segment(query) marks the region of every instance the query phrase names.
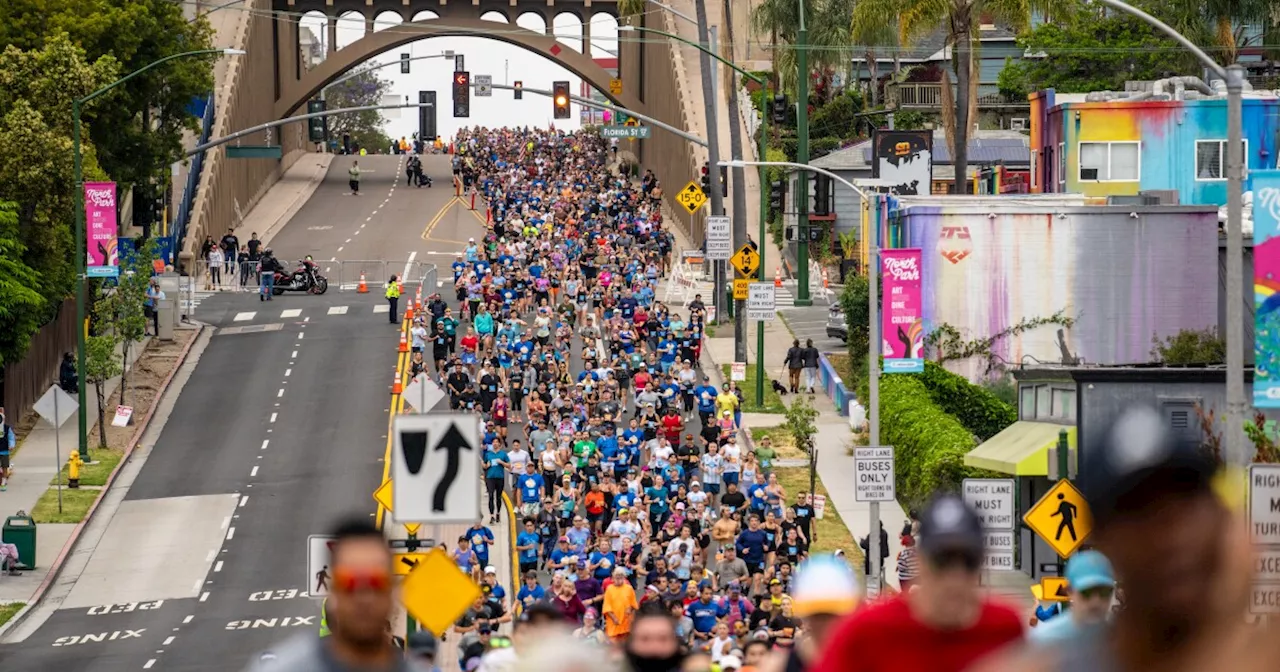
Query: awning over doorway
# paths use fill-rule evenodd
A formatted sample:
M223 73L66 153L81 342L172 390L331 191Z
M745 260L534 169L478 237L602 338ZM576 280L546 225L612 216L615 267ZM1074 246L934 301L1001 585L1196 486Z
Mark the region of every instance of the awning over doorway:
M1075 426L1044 422L1028 421L1018 421L965 455L963 464L1016 476L1048 476L1047 450L1058 441L1060 430L1067 429L1069 445L1075 448L1077 431Z

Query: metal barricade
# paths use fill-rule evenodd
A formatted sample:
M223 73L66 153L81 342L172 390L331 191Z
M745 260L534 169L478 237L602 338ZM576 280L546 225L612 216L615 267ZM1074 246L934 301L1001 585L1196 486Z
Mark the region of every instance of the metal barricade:
M329 266L337 265L338 274L336 286L341 291L359 291L362 278L368 291L384 290L390 276L390 272L388 262L381 260L340 260L335 262L328 262ZM331 287L336 283L330 282Z
M435 264L427 264L423 263L420 268L419 283L422 288L424 297L439 291L440 284L438 280L438 266Z
M207 260L197 260L193 262L190 274L197 292L213 293L218 292L257 292L259 284L257 274L257 262L235 262L219 264L216 268L211 266Z

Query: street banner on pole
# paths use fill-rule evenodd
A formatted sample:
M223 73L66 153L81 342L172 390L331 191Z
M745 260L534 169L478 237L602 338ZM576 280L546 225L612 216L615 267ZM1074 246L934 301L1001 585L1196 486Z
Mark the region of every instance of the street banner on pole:
M884 373L918 373L924 370L923 350L924 336L921 290L922 255L921 248L883 250L880 254L883 299L882 330Z
M116 186L115 182L90 182L84 184L84 205L86 218L87 262L87 276L92 277L118 277L118 267Z
M1280 170L1251 170L1248 175L1252 181L1254 197L1253 206L1254 234L1253 260L1255 297L1255 359L1253 405L1259 408L1280 408Z

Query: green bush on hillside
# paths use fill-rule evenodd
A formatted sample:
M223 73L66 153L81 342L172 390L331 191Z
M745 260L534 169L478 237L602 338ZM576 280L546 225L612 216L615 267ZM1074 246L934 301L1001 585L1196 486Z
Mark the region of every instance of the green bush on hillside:
M933 402L943 411L952 416L981 441L986 441L1017 421L1017 409L1004 402L982 386L973 384L963 377L946 370L943 366L926 360L924 373L918 375Z
M963 457L977 445L971 432L955 418L948 414L932 401L928 387L915 375L896 374L882 376L880 386L881 442L895 447L895 476L898 500L907 509L920 509L936 492L959 491L963 479L988 476L988 472L964 466Z

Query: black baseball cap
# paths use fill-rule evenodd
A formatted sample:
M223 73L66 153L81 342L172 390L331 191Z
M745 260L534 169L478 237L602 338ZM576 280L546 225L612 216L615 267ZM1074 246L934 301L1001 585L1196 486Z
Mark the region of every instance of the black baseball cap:
M1096 524L1100 526L1125 513L1136 511L1161 500L1163 495L1179 492L1213 493L1212 483L1218 468L1217 461L1199 447L1199 443L1181 440L1174 435L1167 420L1154 407L1140 405L1128 408L1119 415L1108 430L1101 446L1087 454L1081 469L1081 484Z
M435 657L438 649L438 642L435 636L429 631L417 630L409 635L406 642L406 648L412 655L419 656L426 656Z
M951 552L959 552L969 557L980 560L984 552L984 535L980 518L960 497L953 494L942 494L932 499L920 514L919 547L921 553L928 557L935 557Z

